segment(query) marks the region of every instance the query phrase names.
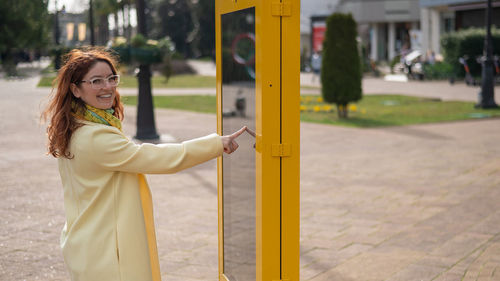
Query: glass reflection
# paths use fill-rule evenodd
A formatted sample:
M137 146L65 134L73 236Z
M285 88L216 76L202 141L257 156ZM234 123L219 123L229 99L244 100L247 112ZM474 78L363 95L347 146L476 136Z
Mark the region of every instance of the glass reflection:
M255 152L254 147L255 139L246 133L237 139L240 146L238 150L232 154L223 156L223 199L224 227L224 274L232 281L254 281L256 277L255 234ZM255 27L254 23L255 7L223 15L221 20L222 42L222 128L223 134L230 134L245 125L255 132Z

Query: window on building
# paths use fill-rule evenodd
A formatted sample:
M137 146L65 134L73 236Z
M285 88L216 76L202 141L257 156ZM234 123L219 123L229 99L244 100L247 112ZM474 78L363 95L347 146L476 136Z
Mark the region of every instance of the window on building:
M67 23L66 26L66 35L67 35L66 37L67 41L72 41L74 36L74 23Z
M86 24L84 23L79 23L78 26L78 40L80 41L84 41L86 38Z

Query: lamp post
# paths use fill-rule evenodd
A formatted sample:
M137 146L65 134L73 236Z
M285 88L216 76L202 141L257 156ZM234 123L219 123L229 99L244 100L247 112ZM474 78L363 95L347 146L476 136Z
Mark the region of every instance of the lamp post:
M483 55L482 79L481 90L479 94L479 100L477 105L476 103L476 108L496 108L499 106L495 103L494 94L494 72L492 55L493 51L491 32L491 25L492 13L491 0L487 0L486 19L486 28L487 30L484 44Z
M139 66L138 80L139 88L138 101L136 131L135 138L139 140L147 140L158 141L160 138L157 133L155 124L153 103L151 89L151 73L149 64L141 63ZM146 37L147 37L147 31L145 9L145 0L136 0L137 24L138 32Z

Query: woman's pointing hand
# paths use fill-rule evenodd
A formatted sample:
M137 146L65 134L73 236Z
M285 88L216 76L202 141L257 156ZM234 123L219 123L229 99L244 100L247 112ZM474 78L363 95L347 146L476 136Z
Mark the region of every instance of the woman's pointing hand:
M235 140L238 137L244 132L245 132L247 127L246 126L242 127L242 128L230 135L225 136L221 136L221 138L225 153L230 154L235 151L236 151L239 146Z

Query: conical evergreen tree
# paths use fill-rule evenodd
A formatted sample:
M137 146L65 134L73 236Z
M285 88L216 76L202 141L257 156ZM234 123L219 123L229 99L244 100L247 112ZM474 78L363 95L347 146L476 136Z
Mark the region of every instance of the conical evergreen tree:
M348 104L362 99L361 76L360 57L358 51L356 38L357 36L357 25L351 14L344 14L336 13L327 18L327 27L323 44L321 77L322 85L322 95L325 102L337 104L339 118L348 118Z

